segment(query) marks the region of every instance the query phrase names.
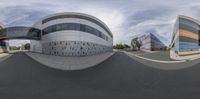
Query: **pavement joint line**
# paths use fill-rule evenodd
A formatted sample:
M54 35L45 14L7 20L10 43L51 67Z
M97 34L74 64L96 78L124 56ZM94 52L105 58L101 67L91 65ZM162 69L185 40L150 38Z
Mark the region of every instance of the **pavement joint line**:
M150 61L161 63L181 63L186 62L186 60L176 61L164 61L151 59L139 56L140 55L135 55L124 51L122 51L128 55L132 55L138 58Z
M6 53L0 53L0 62L1 62L7 59L11 56L12 56L12 54Z
M48 56L44 54L32 53L26 53L26 55L27 55L31 58L40 63L48 67L62 70L77 70L88 69L86 68L92 67L98 64L99 64L109 58L115 54L115 52L110 52L106 53L103 53L98 55L97 53L97 55L82 57L66 57L52 56L45 59L45 56ZM60 60L58 61L50 61L55 58L56 58L56 60ZM78 63L77 61L78 59ZM87 58L89 59L86 59Z

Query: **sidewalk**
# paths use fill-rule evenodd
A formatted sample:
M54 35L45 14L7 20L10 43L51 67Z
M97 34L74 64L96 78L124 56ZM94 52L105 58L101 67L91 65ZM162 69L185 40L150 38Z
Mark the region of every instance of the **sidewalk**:
M12 56L12 54L6 53L0 53L0 62L4 61L5 60L11 56Z
M112 56L115 52L109 52L101 54L95 55L84 57L67 57L55 56L42 54L36 53L27 52L26 54L29 56L33 59L37 61L42 64L52 68L63 70L80 70L88 68L96 65L102 62Z
M195 64L199 64L200 63L200 59L193 60L189 61L181 60L183 61L164 61L154 60L147 58L141 57L137 55L132 54L134 53L126 52L122 52L124 53L134 60L143 64L150 67L162 70L178 70L191 67L197 65Z
M138 55L139 56L146 58L153 59L153 60L166 61L177 61L175 60L170 58L170 52L168 51L157 51L153 53L150 53Z
M161 63L179 63L184 62L186 61L182 61L170 60L169 57L168 58L165 54L157 52L158 53L154 53L144 54L145 55L139 54L140 55L129 52L124 51L124 53L126 53L128 55L134 56L141 59L154 62Z
M180 56L176 54L174 50L170 50L170 57L175 60L189 60L187 61L192 60L200 59L200 54L188 55L184 56Z

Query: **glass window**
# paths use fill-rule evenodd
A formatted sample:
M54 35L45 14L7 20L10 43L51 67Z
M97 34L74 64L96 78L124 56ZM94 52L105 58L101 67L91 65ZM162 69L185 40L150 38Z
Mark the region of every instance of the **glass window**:
M44 29L43 30L43 35L47 35L46 34L58 31L67 30L72 30L86 32L97 36L108 41L108 37L98 30L94 28L87 25L80 24L76 23L61 23L63 24L58 24L50 26Z
M10 27L0 30L0 37L13 38L23 38L21 37L25 38L40 39L41 35L41 30L29 27Z
M111 32L106 28L108 27L106 27L100 22L92 18L84 16L76 15L57 15L59 16L54 16L46 19L42 21L42 24L46 23L53 20L67 18L78 18L90 21L98 25L104 29L111 37L113 37Z

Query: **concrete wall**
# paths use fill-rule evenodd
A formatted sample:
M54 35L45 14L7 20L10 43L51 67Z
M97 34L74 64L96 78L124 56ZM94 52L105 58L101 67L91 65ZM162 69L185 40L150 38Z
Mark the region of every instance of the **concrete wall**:
M43 53L46 54L52 55L67 56L85 56L92 55L100 53L109 52L107 51L112 51L112 47L109 47L98 44L86 42L78 41L56 41L58 42L53 42L43 43Z
M41 41L32 40L30 41L31 45L30 43L31 46L30 51L35 52L42 53L42 48Z

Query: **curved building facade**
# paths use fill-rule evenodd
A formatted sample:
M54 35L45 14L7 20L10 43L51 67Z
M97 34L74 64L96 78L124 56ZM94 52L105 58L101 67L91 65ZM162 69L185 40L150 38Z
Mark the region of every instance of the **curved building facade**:
M200 54L200 43L199 36L200 26L200 22L197 20L190 17L180 15L177 20L175 26L173 36L173 38L171 43L171 47L174 52L175 50L175 53L181 56L185 55Z
M92 16L86 14L78 13L59 13L57 14L51 15L41 19L32 27L34 27L41 30L42 31L41 36L41 40L39 41L31 41L31 50L35 52L41 52L45 54L53 55L66 56L84 56L96 54L105 52L110 51L112 51L113 40L113 36L110 30L109 29L103 22L96 18Z
M110 30L109 29L103 22L96 18L92 16L86 14L69 12L67 13L61 13L50 15L46 17L41 19L37 22L31 27L25 27L21 26L9 27L4 28L0 23L0 41L2 42L5 40L14 39L30 39L31 41L31 51L36 52L52 55L65 56L84 56L96 54L105 52L110 51L112 51L113 40L113 36ZM0 45L6 45L3 43Z

